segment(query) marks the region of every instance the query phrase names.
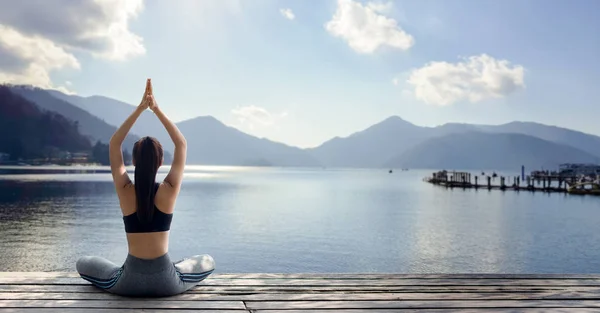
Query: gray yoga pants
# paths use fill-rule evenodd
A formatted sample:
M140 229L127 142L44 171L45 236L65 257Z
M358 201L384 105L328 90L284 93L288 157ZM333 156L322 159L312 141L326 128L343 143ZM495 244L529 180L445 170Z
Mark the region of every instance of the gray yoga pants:
M91 256L82 257L76 262L76 267L81 277L94 285L111 293L124 296L139 297L161 297L179 294L195 286L211 274L214 269L214 259L208 255L198 255L175 262L171 261L168 254L154 259L142 259L128 255L123 265L119 266L101 257Z

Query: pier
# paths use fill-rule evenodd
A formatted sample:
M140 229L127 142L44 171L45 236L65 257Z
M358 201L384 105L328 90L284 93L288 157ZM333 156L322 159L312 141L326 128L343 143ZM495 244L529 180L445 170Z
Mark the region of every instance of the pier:
M73 273L48 272L36 273L0 272L0 312L30 312L51 313L66 312L102 313L165 312L178 313L198 311L207 312L235 312L260 313L275 312L298 313L333 312L358 313L412 312L597 312L600 308L600 275L522 274L215 274L190 291L173 297L147 299L116 296L92 286Z
M571 176L549 175L529 175L522 181L520 176L507 177L503 176L494 177L489 175L485 176L481 176L473 175L469 172L445 171L433 172L431 177L427 177L423 180L429 183L449 188L471 188L476 189L525 191L555 193L564 193L584 195L600 195L600 183L592 181L579 181L579 177Z

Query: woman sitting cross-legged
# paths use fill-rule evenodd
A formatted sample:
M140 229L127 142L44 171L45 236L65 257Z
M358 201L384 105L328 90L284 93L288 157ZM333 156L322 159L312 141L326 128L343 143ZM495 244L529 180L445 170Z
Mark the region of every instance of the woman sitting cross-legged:
M129 253L123 265L119 266L103 258L95 256L82 257L76 262L76 267L81 277L96 286L112 293L125 296L155 297L179 294L193 287L212 273L214 269L214 260L209 255L197 255L173 263L168 254L169 231L177 196L181 186L186 157L186 140L174 124L161 111L154 100L151 82L148 79L142 102L113 135L109 147L111 170L122 212L128 244ZM163 149L155 138L145 137L136 142L133 148L133 161L135 168L135 183L131 182L125 168L122 153L122 144L128 133L137 119L147 108L151 109L164 126L175 145L173 161L169 173L161 184L155 181L157 172L163 161Z

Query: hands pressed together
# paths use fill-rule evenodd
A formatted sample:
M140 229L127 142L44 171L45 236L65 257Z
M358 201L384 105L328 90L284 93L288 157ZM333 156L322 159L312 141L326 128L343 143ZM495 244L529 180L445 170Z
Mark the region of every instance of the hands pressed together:
M153 95L153 91L152 86L151 79L147 79L146 88L141 102L139 106L139 107L144 110L148 108L154 112L158 107Z

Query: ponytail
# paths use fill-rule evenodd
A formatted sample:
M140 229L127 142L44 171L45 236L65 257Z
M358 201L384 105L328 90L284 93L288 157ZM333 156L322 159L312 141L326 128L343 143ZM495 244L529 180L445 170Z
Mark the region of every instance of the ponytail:
M144 223L148 223L152 220L154 211L154 204L156 177L158 169L162 163L163 153L161 145L154 138L148 137L144 137L134 144L133 155L135 162L135 172L134 176L135 180L136 209L139 220Z

